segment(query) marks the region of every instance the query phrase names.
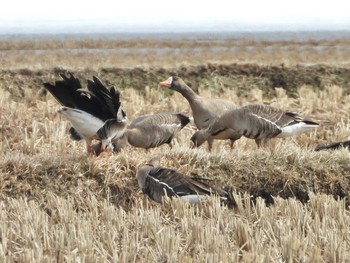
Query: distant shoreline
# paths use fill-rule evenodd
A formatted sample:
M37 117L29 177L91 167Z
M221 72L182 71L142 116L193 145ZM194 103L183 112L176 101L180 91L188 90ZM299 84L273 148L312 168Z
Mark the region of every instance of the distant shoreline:
M261 30L253 31L249 30L245 31L238 30L240 31L204 31L182 32L104 32L78 33L74 32L60 33L24 33L26 32L18 33L0 33L0 40L34 40L57 39L118 39L122 40L137 39L196 39L201 38L208 39L248 39L257 40L280 41L301 41L320 40L343 39L350 39L350 30L308 30L294 31L290 30L286 31L274 31L276 30L268 31L259 31Z

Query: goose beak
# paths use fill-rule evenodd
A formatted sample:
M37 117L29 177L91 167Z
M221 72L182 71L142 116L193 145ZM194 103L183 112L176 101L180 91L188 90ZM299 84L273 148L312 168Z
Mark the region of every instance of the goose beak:
M160 81L159 85L164 88L170 88L171 87L171 83L169 83L169 80L166 80L161 82Z

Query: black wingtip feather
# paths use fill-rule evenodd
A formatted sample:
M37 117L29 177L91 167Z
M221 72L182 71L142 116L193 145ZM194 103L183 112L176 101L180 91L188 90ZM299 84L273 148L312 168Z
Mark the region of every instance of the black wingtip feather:
M181 127L183 128L184 127L190 122L190 118L186 115L181 113L178 113L177 116L181 123Z
M305 120L304 118L303 122L309 125L312 125L319 126L319 123L309 120Z
M320 145L315 148L315 151L330 150L334 150L342 148L348 148L346 149L350 150L350 141L345 141L343 142L337 142L326 145Z

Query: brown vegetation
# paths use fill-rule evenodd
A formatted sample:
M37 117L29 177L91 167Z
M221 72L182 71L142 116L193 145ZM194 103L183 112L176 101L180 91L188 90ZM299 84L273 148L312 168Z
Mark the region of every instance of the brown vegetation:
M107 40L99 39L62 40L56 39L52 40L12 41L0 41L0 50L1 60L0 69L46 69L56 67L60 67L73 70L82 70L88 68L95 70L102 68L119 67L123 68L144 67L176 67L192 65L199 65L209 63L257 63L267 65L283 65L290 66L300 64L324 64L349 67L348 55L350 50L350 39L314 41L256 41L248 39L224 39L206 38L204 39L163 39Z
M98 262L221 262L293 262L348 262L350 243L348 235L350 228L349 198L350 188L350 153L344 149L331 152L313 152L314 147L320 143L347 139L350 128L348 106L350 102L348 68L341 65L292 65L278 66L279 60L274 59L275 66L263 64L228 64L222 63L191 66L119 68L106 64L96 70L93 66L83 70L76 61L77 68L67 67L83 79L96 74L109 84L115 84L122 92L122 100L130 120L142 114L164 111L191 113L187 102L177 93L171 94L158 88L158 82L171 74L178 74L203 96L216 96L231 100L241 105L249 103L268 103L276 107L298 111L317 120L322 124L319 129L293 138L273 140L269 148L257 150L253 140L240 139L233 151L222 141L216 143L212 153L208 153L205 146L194 150L189 149L189 140L195 126L183 129L171 150L165 145L147 152L140 149L126 148L116 156L86 157L84 143L71 141L67 133L69 124L55 112L59 105L50 95L39 91L43 82L57 80L58 73L68 69L33 65L34 70L24 66L27 62L0 71L0 134L2 139L0 143L0 256L5 262L75 261ZM135 177L136 170L151 158L162 154L161 166L174 168L184 173L209 177L232 194L228 205L222 205L216 197L198 206L191 206L178 200L170 201L162 206L151 201L139 191Z

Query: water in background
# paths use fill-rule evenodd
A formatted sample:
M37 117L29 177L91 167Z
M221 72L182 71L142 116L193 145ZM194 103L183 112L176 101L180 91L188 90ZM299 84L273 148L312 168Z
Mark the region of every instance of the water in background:
M307 31L241 31L219 32L215 31L201 32L184 32L166 33L162 32L158 33L134 32L102 33L30 33L10 34L8 33L0 34L0 40L26 40L61 39L82 39L86 38L93 39L120 39L124 40L131 39L196 39L200 38L231 39L247 39L258 40L281 41L300 41L319 40L342 39L350 39L350 31L346 30L322 30L313 31L309 30Z

